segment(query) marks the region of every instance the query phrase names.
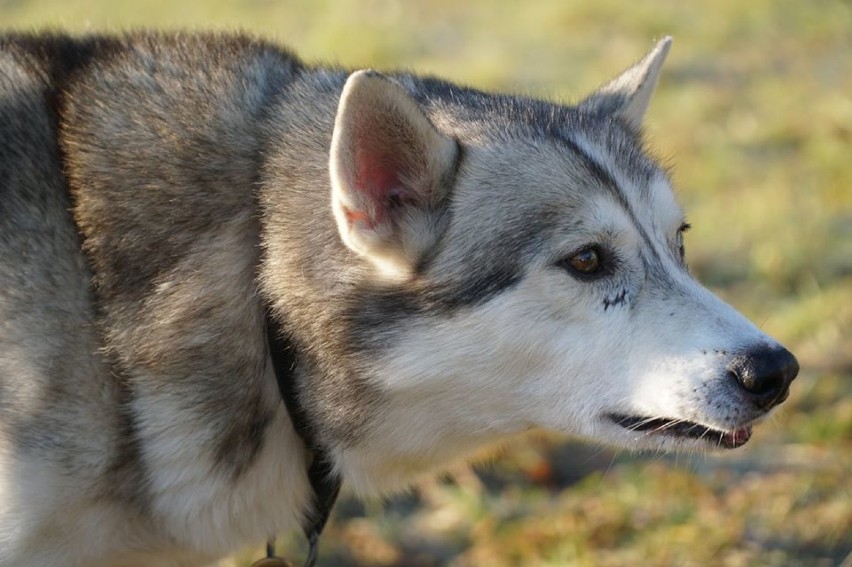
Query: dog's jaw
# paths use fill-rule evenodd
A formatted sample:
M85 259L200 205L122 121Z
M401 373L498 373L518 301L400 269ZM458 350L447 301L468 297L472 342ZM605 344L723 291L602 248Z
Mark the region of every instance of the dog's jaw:
M749 423L727 430L721 430L694 422L677 419L644 417L619 414L608 414L606 418L628 432L636 444L641 445L650 444L651 446L671 442L678 443L679 450L720 449L734 449L745 445L751 437L753 429L753 424Z

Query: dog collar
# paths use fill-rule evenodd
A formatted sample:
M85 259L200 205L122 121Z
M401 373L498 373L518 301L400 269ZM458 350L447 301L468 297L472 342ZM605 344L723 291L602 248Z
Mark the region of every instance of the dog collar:
M311 463L308 469L308 476L312 491L312 504L304 519L302 527L309 544L308 555L303 567L314 567L317 559L319 538L326 524L338 496L343 480L334 470L332 461L326 450L316 439L309 426L306 411L299 402L294 383L293 369L296 361L292 347L280 331L271 313L267 311L266 324L269 349L280 394L290 417L296 433L301 437L312 457ZM278 560L274 556L274 540L270 540L267 545L267 559L260 560L256 565ZM282 559L278 565L287 565Z

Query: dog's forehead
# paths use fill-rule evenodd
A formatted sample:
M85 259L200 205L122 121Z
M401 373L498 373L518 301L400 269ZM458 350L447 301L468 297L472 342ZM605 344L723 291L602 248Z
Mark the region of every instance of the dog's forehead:
M666 225L681 221L682 213L673 195L665 171L644 151L640 137L618 122L583 115L570 110L546 115L553 119L537 123L526 114L524 120L512 125L506 119L497 126L478 125L473 141L465 147L453 198L458 219L470 228L481 224L492 227L499 224L531 226L539 232L552 223L563 225L587 214L590 206L602 203L621 208L635 216L658 216L654 223Z
M613 199L634 218L634 222L641 222L652 232L669 232L672 226L680 226L684 221L684 212L677 200L668 174L646 150L640 140L622 136L617 128L603 131L588 130L575 132L573 138L575 143L589 159L601 165L606 171L610 178L607 186Z
M506 180L514 179L515 191L537 190L538 185L552 182L555 186L572 189L570 193L562 192L563 197L583 197L578 186L597 177L599 181L608 176L607 183L591 183L596 187L605 188L611 185L626 194L637 193L636 197L651 200L651 189L668 187L665 173L645 150L641 134L621 120L608 115L584 111L577 107L524 96L489 93L436 80L403 75L398 78L412 93L439 130L458 141L465 148L491 151L463 152L477 158L485 158L484 170L492 169ZM490 188L503 189L498 178ZM467 162L468 172L473 171L476 163Z

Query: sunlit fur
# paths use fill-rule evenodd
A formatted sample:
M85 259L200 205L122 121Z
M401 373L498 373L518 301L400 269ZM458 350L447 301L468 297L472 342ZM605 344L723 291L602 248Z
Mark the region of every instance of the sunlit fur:
M776 344L694 281L680 258L678 231L685 221L664 173L643 147L640 125L671 40L660 41L645 58L576 106L489 93L407 73L358 72L305 65L281 47L236 34L137 33L119 36L3 35L0 44L0 566L114 567L203 565L281 532L299 529L312 496L306 474L310 457L281 399L267 342L267 328L279 336L290 358L280 377L294 391L312 437L328 453L346 488L366 496L387 493L528 430L546 429L631 448L687 449L716 447L722 440L672 436L684 422L706 427L737 444L763 415L730 377L729 364L758 347ZM591 245L602 251L601 274L582 275L567 269L565 260Z

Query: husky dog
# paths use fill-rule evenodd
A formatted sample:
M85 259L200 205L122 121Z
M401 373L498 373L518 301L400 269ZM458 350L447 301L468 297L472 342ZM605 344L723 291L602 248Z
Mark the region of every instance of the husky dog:
M59 566L199 565L302 524L314 507L308 462L316 451L349 489L363 496L395 490L484 446L539 427L629 448L700 450L739 447L748 441L752 426L785 398L798 369L795 357L692 279L684 261L685 220L663 169L642 149L641 122L671 40L662 40L645 58L575 106L483 92L432 78L308 66L280 47L237 35L136 33L120 36L4 35L0 41L0 566L28 564Z

